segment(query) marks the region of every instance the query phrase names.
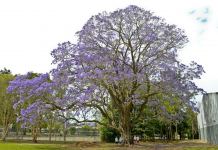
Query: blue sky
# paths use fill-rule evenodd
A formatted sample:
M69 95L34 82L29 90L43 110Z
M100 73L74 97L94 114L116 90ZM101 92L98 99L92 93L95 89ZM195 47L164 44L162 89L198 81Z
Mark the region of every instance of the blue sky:
M25 73L29 71L40 72L47 72L52 68L51 63L52 59L50 55L51 50L56 48L57 44L66 41L75 41L75 36L74 35L76 31L80 30L83 25L91 16L103 11L113 11L119 8L123 8L131 4L139 6L152 11L154 14L165 18L168 23L175 24L180 28L184 29L189 38L190 41L183 50L179 51L179 59L186 64L193 60L204 66L206 73L203 75L201 80L196 81L199 86L209 92L218 92L218 58L218 41L217 37L218 33L218 2L215 0L109 0L105 1L101 0L81 0L77 1L69 0L9 0L5 1L0 1L0 62L0 69L4 67L11 69L13 73Z

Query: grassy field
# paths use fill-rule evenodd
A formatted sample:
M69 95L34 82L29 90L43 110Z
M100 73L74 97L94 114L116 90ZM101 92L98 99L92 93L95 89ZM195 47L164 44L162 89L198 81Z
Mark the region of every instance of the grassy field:
M24 142L14 141L10 141L8 142L0 142L0 150L218 150L218 146L212 145L207 144L199 141L184 141L168 143L157 143L148 142L137 144L133 146L129 147L124 147L120 145L108 143L103 143L97 142L99 143L87 142L74 142L63 144L65 143L57 142L49 144L44 142L40 142L36 144L34 144L28 141Z
M0 146L0 150L62 150L62 149L61 145L57 144L38 144L22 143L2 143L1 141Z

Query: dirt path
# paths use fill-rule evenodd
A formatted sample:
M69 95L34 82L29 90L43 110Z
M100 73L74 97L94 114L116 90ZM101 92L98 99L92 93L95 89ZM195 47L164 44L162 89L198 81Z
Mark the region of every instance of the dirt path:
M186 150L191 149L193 150L198 149L198 150L202 149L207 150L205 149L211 148L214 150L218 150L218 146L208 144L204 142L197 140L193 141L180 141L167 143L155 142L147 142L136 144L132 146L128 147L122 147L121 145L105 143L97 143L93 145L85 145L83 142L79 147L82 145L83 146L82 149L87 150ZM214 148L216 149L213 149Z
M213 148L217 148L218 150L218 146L214 145L208 144L199 140L194 140L192 141L181 141L169 143L142 143L141 146L142 147L146 148L150 150L181 150L189 148L197 148L204 149Z

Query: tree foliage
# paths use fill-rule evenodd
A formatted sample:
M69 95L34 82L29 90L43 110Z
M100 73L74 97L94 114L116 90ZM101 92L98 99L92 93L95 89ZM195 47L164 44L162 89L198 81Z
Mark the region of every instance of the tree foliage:
M5 68L2 70L0 70L0 73L3 74L12 74L11 71L11 70Z
M131 138L131 129L135 121L139 119L145 106L151 101L158 102L158 97L160 93L163 100L172 100L176 98L183 103L190 105L194 105L190 100L195 95L202 90L195 85L192 79L200 78L200 75L204 72L202 67L193 61L189 66L181 63L177 58L177 51L185 46L188 40L183 30L179 29L174 25L169 25L162 18L155 16L150 12L136 6L130 6L124 9L120 9L111 13L101 13L91 17L83 27L81 31L77 32L78 38L78 43L74 44L68 42L58 45L60 46L51 53L54 58L54 63L58 64L58 69L69 71L78 83L84 88L82 93L81 101L86 101L88 105L99 110L103 116L109 119L110 126L119 130L127 143ZM116 121L115 111L117 111L120 119Z
M13 94L9 94L7 91L7 88L9 84L9 82L13 80L14 78L14 76L6 69L3 70L5 71L0 71L0 126L2 126L3 127L2 136L3 141L6 140L6 137L8 133L9 127L15 120L16 117L15 112L13 108L13 101L15 96Z
M198 79L204 71L202 66L192 61L189 65L182 64L177 58L178 50L182 49L188 41L187 37L183 31L174 25L170 25L161 18L148 11L136 6L131 5L126 8L117 10L110 13L104 12L91 17L79 32L77 32L78 42L74 44L67 42L58 45L58 48L54 49L51 53L54 59L52 63L58 66L52 72L54 82L41 84L39 79L34 80L33 87L37 86L39 88L24 88L33 91L33 96L45 91L48 92L52 89L59 89L51 91L52 98L49 100L49 104L55 106L56 109L60 107L56 103L58 97L63 107L64 105L64 110L69 109L68 105L73 106L77 106L85 108L84 110L95 110L100 113L103 117L108 119L108 125L98 120L91 120L101 124L106 125L119 131L124 139L124 143L131 143L132 137L132 129L134 125L142 116L144 108L149 105L166 101L181 103L194 108L194 104L190 99L203 90L197 87L193 80ZM23 87L24 83L11 84L12 89ZM43 97L37 100L41 107L44 102ZM54 88L50 85L59 85ZM58 88L65 87L64 90ZM85 121L92 121L87 119ZM161 101L159 100L161 95Z

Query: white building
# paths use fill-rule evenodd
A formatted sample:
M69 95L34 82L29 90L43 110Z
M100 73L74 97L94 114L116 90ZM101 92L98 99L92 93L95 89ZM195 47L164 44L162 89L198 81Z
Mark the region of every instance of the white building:
M203 96L202 100L199 104L199 110L200 112L197 117L198 117L198 124L200 136L201 139L206 141L209 143L214 144L218 144L218 92L216 93L208 93L204 95Z

